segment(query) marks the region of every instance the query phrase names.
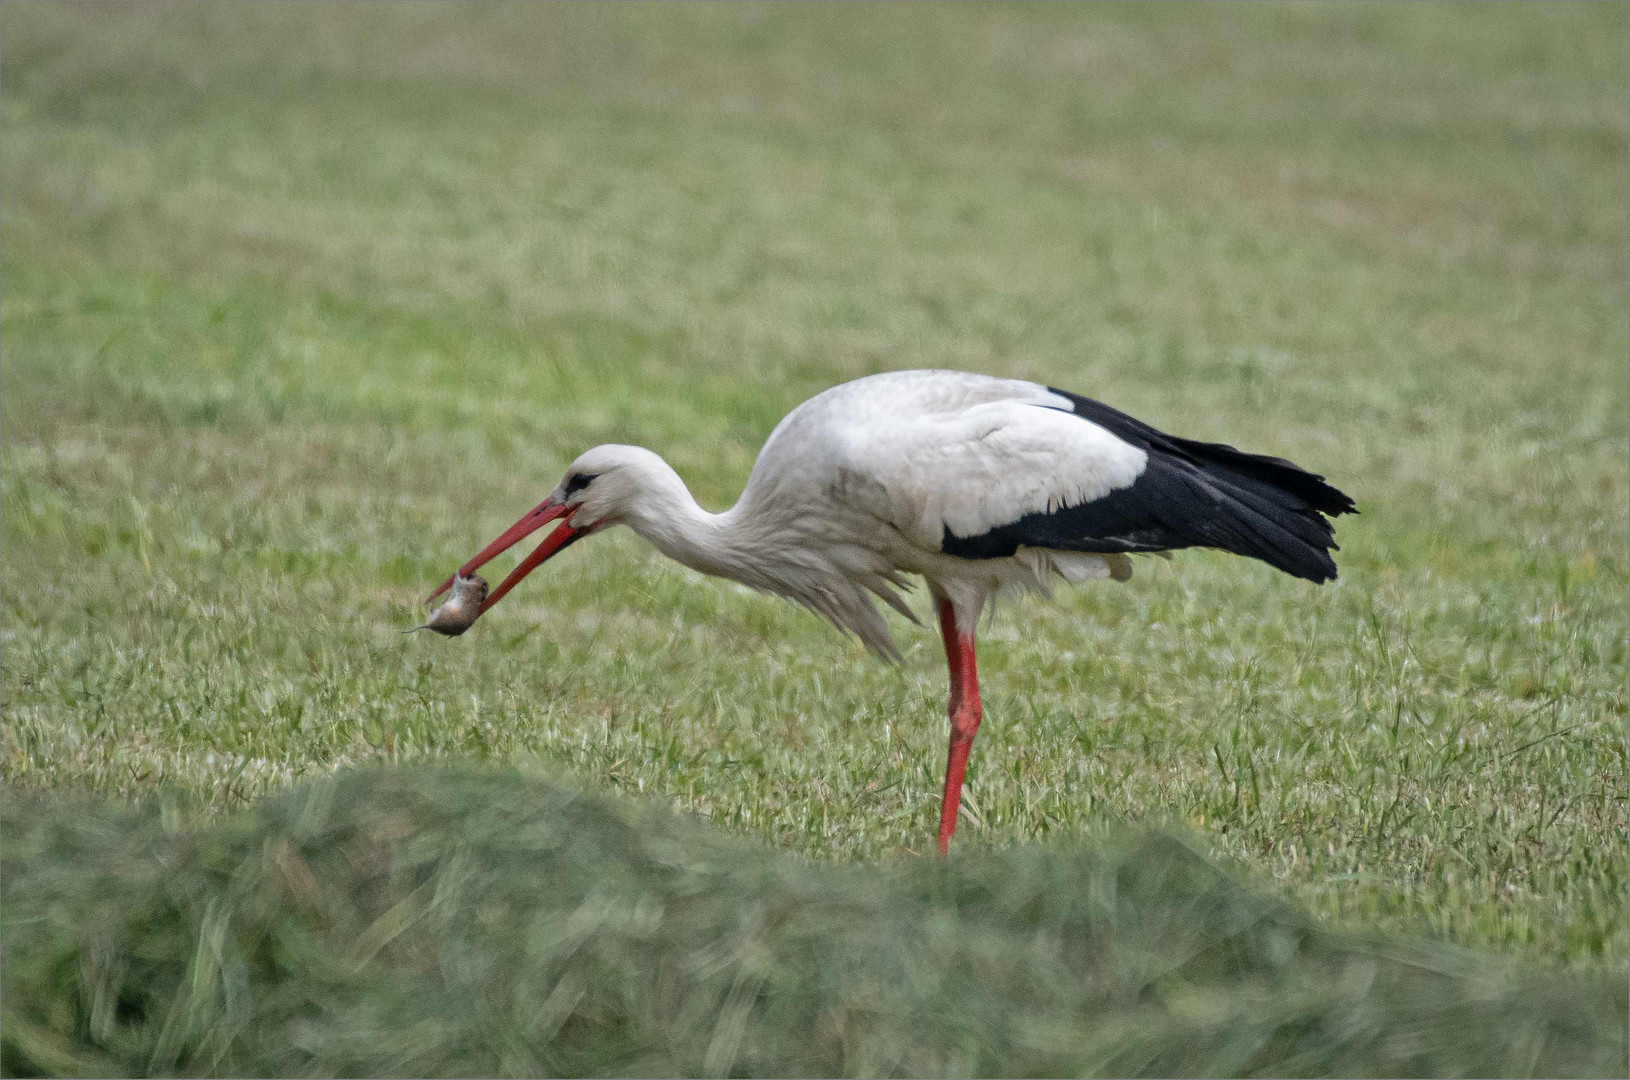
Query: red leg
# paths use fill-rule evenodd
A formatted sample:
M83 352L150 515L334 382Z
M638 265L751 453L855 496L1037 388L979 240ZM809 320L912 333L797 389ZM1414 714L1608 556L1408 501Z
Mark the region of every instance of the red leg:
M951 726L949 752L942 801L942 810L937 845L941 856L947 854L949 842L955 830L967 758L982 717L982 710L979 693L973 634L957 630L954 610L948 599L940 597L936 604L950 675L949 713Z

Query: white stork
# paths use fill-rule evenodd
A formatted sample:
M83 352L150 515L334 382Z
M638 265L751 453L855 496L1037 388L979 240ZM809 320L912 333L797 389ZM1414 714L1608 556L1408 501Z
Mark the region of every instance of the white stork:
M550 495L460 569L465 576L549 521L564 519L480 605L483 614L536 567L584 535L625 524L667 556L695 569L798 601L860 639L875 655L900 660L874 596L916 622L902 596L908 574L922 575L934 603L950 671L950 743L937 841L943 855L955 828L966 760L982 716L975 660L976 618L1000 589L1047 589L1054 574L1070 582L1131 576L1130 554L1206 546L1245 555L1316 583L1336 578L1331 516L1355 511L1350 497L1288 461L1170 436L1096 401L1026 381L939 370L877 374L827 389L788 413L765 442L738 503L718 515L700 508L675 470L651 450L627 445L598 445L575 460Z

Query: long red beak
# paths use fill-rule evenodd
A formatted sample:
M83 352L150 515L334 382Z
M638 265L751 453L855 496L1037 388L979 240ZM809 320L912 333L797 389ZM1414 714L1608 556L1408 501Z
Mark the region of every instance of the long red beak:
M451 587L456 577L468 575L549 522L570 514L572 507L546 499L505 531L433 591L426 599L433 600ZM592 530L575 528L569 521L560 523L487 597L478 612L482 615L494 605L524 577L549 558Z

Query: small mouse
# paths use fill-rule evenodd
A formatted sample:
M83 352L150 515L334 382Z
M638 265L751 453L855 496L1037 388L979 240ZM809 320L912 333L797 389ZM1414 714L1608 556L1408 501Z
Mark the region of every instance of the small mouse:
M430 614L424 623L403 632L408 633L423 629L428 629L447 636L459 636L479 618L481 606L489 592L488 582L478 575L457 575L448 599Z

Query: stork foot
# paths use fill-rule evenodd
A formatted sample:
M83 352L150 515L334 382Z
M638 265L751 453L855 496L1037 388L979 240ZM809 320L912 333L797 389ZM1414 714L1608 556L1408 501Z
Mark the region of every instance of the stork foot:
M952 713L949 752L942 801L942 806L938 837L938 849L942 856L947 854L950 840L954 834L959 811L961 792L968 758L982 715L981 706L976 693L971 701L965 700L958 703L961 707Z

